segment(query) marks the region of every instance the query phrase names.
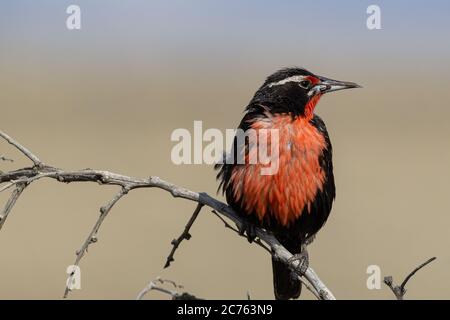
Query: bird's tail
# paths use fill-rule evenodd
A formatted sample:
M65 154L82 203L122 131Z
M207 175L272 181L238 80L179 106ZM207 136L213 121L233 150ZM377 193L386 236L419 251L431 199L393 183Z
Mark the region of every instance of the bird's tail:
M286 264L272 257L273 277L274 292L276 300L282 300L295 299L299 297L301 292L302 285L296 274L292 272Z

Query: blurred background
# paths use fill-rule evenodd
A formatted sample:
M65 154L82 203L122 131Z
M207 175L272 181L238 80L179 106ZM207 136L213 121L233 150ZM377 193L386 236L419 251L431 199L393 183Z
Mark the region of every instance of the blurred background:
M179 128L193 129L193 120L203 120L203 128L236 128L244 108L265 77L281 67L301 65L320 75L360 83L365 89L330 94L322 99L316 111L325 120L333 143L337 198L330 218L310 248L311 265L339 299L390 299L394 296L383 284L381 290L367 290L367 266L380 265L382 276L391 275L399 282L417 265L433 255L439 258L409 282L407 299L450 299L449 256L450 103L449 1L250 1L2 1L0 11L0 128L39 155L46 163L68 169L97 168L139 177L156 175L182 186L214 195L217 187L212 165L174 165L170 160L172 130ZM254 299L273 299L270 257L261 249L224 228L218 219L204 209L192 231L193 239L182 244L170 269L162 270L172 239L179 235L196 204L173 198L161 190L138 190L129 194L114 208L100 230L99 239L81 262L81 290L73 291L69 299L133 299L149 280L159 276L182 283L189 292L204 298L245 299L248 290ZM0 299L55 299L62 297L66 279L66 267L74 262L75 254L97 218L99 209L116 193L116 188L87 183L66 185L43 179L25 190L0 233ZM0 154L16 159L15 163L0 162L0 170L7 171L30 164L18 152L0 140ZM81 30L66 29L67 7L73 3L81 7ZM368 30L366 8L371 4L380 5L382 30ZM147 298L168 299L163 294L151 293ZM0 199L3 204L10 194L2 193ZM313 298L305 289L302 298Z

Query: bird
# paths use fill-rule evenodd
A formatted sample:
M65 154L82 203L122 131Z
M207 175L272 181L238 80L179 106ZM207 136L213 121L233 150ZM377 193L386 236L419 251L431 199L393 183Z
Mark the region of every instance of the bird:
M272 233L278 241L298 259L301 267L300 272L305 272L309 262L306 246L326 222L331 211L336 192L332 158L332 145L324 121L315 112L315 108L321 97L328 93L341 90L362 87L353 82L339 81L317 75L302 67L290 67L279 70L267 77L244 110L244 115L236 131L230 152L223 156L223 160L215 165L220 190L226 197L226 201L245 222L241 232L246 234L250 242L255 239L254 226L263 228ZM297 299L300 295L302 286L297 273L289 268L286 264L272 254L272 264L274 295L277 300ZM276 169L272 174L262 174L262 169L267 168L268 164L248 160L250 156L258 154L257 150L262 141L260 133L266 129L266 141L271 150L277 150ZM251 135L245 136L250 130L256 135L256 142L248 140ZM239 132L244 134L244 139L238 136Z

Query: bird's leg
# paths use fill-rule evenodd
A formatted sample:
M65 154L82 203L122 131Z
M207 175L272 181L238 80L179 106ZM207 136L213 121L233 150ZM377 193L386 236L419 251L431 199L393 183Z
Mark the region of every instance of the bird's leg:
M301 252L297 254L294 254L289 260L290 264L291 263L298 260L299 264L296 271L298 272L300 276L303 276L306 272L309 266L309 255L307 250L307 246L303 243L301 246Z
M306 246L310 245L315 239L315 234L314 234L310 236L305 239L304 244Z

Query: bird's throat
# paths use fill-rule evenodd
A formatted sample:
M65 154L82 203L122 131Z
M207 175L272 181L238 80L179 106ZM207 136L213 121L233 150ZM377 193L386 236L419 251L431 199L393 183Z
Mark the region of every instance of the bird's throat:
M305 106L304 113L305 118L309 120L311 120L313 117L315 108L321 97L321 93L317 95L313 96L307 103Z

